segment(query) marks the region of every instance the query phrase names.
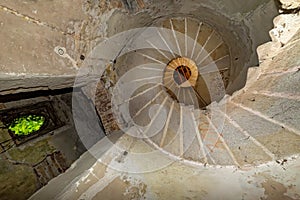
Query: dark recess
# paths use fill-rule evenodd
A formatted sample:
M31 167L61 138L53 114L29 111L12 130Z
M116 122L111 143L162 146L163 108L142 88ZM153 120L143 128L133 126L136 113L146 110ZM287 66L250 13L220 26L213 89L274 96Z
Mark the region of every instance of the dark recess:
M34 98L42 96L52 96L64 94L73 92L73 88L63 88L65 89L49 90L43 90L28 92L24 92L15 94L1 95L0 96L0 103L4 103L6 102L17 101L23 99L27 99Z

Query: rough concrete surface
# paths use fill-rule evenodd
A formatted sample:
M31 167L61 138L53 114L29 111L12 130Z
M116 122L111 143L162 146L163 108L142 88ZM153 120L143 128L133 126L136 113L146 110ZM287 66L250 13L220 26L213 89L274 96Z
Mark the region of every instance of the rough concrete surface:
M256 47L267 40L267 30L271 28L271 19L275 16L277 11L271 1L257 1L241 6L237 0L217 1L202 1L198 2L190 1L167 1L163 2L159 1L128 1L115 0L107 2L102 0L94 1L54 1L49 2L21 0L17 1L1 0L0 5L1 47L6 50L1 53L1 76L11 75L11 79L24 75L34 78L43 75L50 79L54 78L52 82L46 82L49 87L56 88L55 81L55 76L67 75L75 77L77 68L82 65L82 58L86 57L95 45L104 39L122 31L138 27L150 26L158 19L174 16L174 9L179 16L190 14L194 17L208 22L219 30L229 45L234 46L231 53L239 55L239 60L232 60L236 68L248 67L257 63L255 51ZM33 87L30 79L20 82L25 90ZM255 18L266 19L265 26L261 27ZM63 56L57 55L60 47L64 50ZM5 90L16 89L7 83ZM230 92L242 87L233 85ZM233 31L235 38L227 34ZM246 53L240 54L242 48ZM38 84L34 87L43 87ZM65 84L70 88L71 84ZM266 10L264 13L259 10ZM265 31L255 31L264 29Z

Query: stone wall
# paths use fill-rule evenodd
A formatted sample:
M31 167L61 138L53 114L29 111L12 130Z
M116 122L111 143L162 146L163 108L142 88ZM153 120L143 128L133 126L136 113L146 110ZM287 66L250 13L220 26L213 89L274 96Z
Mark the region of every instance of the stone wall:
M47 131L43 135L20 142L12 138L8 131L7 126L0 121L0 178L1 182L0 187L0 193L1 199L26 199L30 196L37 190L48 183L51 179L66 171L74 161L78 159L81 154L87 150L81 143L73 124L71 108L72 100L71 102L72 94L67 94L45 97L38 97L21 100L17 100L1 103L0 115L6 117L12 113L29 112L27 113L37 112L46 109L45 112L51 112L49 116L51 121L42 129ZM54 126L49 126L55 122L53 120L59 122ZM36 108L43 109L34 111Z
M170 16L181 15L188 15L209 22L219 30L232 48L233 54L239 54L241 48L244 53L240 55L238 60L233 60L235 67L247 67L257 64L257 56L255 50L258 45L268 40L267 30L271 29L271 20L276 14L276 10L271 0L258 1L258 0L240 4L240 0L188 1L171 1L139 0L87 1L81 0L75 3L68 1L61 2L57 0L45 3L38 1L16 3L8 0L3 0L0 5L1 25L3 32L1 39L1 47L7 50L1 53L0 73L1 83L0 93L16 93L22 91L71 87L77 75L77 69L82 66L84 59L95 46L95 45L114 34L134 28L152 25L158 19ZM242 86L237 86L232 81L229 93ZM53 16L54 11L58 14ZM17 31L13 30L18 27ZM236 42L235 37L239 42Z

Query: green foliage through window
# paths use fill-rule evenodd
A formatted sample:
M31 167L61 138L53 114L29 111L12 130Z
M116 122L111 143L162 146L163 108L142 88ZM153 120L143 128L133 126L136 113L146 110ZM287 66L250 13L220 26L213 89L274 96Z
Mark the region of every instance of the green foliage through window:
M24 116L14 119L12 123L10 124L9 129L10 130L16 135L20 136L25 135L25 136L37 131L41 128L45 121L45 119L43 116L31 115L26 115L28 116Z

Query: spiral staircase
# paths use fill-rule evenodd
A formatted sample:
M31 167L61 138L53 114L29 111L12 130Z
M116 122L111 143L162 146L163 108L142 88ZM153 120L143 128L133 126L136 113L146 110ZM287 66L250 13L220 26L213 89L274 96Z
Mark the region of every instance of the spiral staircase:
M270 31L272 41L258 47L260 66L249 68L246 85L240 90L230 95L229 87L235 83L243 72L242 67L234 64L235 56L227 41L215 27L207 23L187 17L172 17L156 21L157 28L149 40L137 40L144 43L143 48L131 50L114 60L113 67L116 73L116 82L109 88L113 95L112 100L114 115L123 132L112 148L106 148L107 140L101 141L93 147L90 153L100 161L80 172L75 178L71 174L75 172L75 168L53 181L47 186L31 197L31 199L40 199L62 185L64 189L52 196L58 199L101 199L109 193L112 200L119 191L125 191L121 196L132 195L128 199L143 198L145 193L165 199L172 197L179 199L192 195L191 199L197 199L201 196L205 199L252 199L264 198L266 193L261 192L262 180L279 180L270 184L274 189L273 193L280 196L269 196L279 199L284 199L287 189L296 200L299 196L299 182L297 169L299 168L300 134L299 116L300 112L299 77L300 56L299 30L292 34L280 31L281 21L275 18L274 29ZM157 151L164 156L146 156L153 151ZM69 175L70 183L60 183ZM176 162L164 163L165 157ZM136 158L131 155L141 153L141 157ZM285 190L277 187L280 182ZM286 165L290 167L290 171L286 169ZM205 192L212 196L207 197Z
M282 68L273 73L262 73L258 75L254 72L250 73L252 79L247 82L246 88L230 97L225 95L228 82L232 81L233 71L239 71L232 67L229 49L217 31L202 22L197 22L188 18L173 18L162 22L163 26L170 30L169 35L163 32L159 33L159 37L154 43L146 41L154 48L135 52L128 56L132 59L121 59L122 66L136 66L131 62L143 62L148 67L138 67L133 70L129 69L130 73L127 77L122 79L122 84L117 84L115 92L118 98L115 102L116 115L122 120L126 130L130 127L137 126L137 136L141 136L150 144L161 151L177 159L196 164L219 166L234 165L240 167L256 165L286 158L299 153L299 144L300 134L296 116L299 111L299 98L297 94L293 96L284 93L293 85L297 83L299 79L298 68ZM138 89L128 98L122 96L128 96L126 88L130 84L139 84ZM164 44L169 51L165 51L158 48L159 44ZM279 79L294 79L289 85ZM262 66L259 70L267 72L270 66ZM192 37L194 42L188 42L187 37ZM129 107L127 114L125 109L121 107ZM118 72L118 62L115 68ZM180 30L183 35L179 38ZM130 64L126 65L128 60L130 60ZM200 44L197 49L196 43Z

